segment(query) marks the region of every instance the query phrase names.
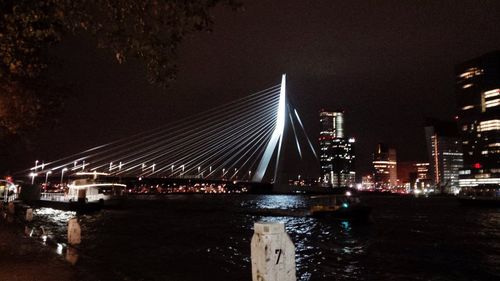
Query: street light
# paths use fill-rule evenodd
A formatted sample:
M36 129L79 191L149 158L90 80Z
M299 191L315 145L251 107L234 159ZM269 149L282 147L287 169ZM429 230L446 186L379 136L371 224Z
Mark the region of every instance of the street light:
M31 183L33 186L34 182L34 179L37 175L38 174L33 172L29 174L32 179Z
M63 180L64 172L68 170L67 168L63 168L61 171L61 179L60 184L62 185L63 184Z
M48 178L49 174L53 173L51 171L47 171L46 174L45 180L45 184L47 184L48 180Z

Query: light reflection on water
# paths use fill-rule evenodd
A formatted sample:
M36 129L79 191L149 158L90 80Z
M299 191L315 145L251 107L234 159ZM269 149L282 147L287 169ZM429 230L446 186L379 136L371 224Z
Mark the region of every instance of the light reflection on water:
M370 203L374 208L374 223L366 223L329 220L306 217L262 216L248 211L261 208L305 208L309 203L306 196L247 195L243 196L168 196L154 200L130 201L125 209L107 210L92 214L83 215L44 208L35 211L36 224L50 230L56 241L65 241L67 222L71 217L78 216L82 226L82 244L80 248L80 258L76 265L85 272L91 272L92 276L82 276L79 280L249 280L251 275L250 264L250 242L253 232L253 224L258 221L274 221L283 222L296 248L297 279L302 281L329 280L384 280L388 279L415 280L429 279L452 280L464 280L468 279L487 280L499 272L500 264L500 213L489 210L464 209L450 199L437 200L425 199L421 200L385 198L372 199ZM113 263L113 270L109 270L109 263Z
M307 208L307 201L304 197L295 195L261 195L263 196L255 197L252 199L241 201L241 207L246 208L251 208L274 209L288 209Z

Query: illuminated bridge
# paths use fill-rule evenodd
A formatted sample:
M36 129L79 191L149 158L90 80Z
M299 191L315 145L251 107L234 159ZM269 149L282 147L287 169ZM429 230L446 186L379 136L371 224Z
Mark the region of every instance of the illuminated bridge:
M304 127L297 111L291 104L286 95L286 75L282 75L281 83L258 92L250 94L242 98L152 130L140 133L86 150L54 161L36 161L34 166L22 172L25 175L29 175L31 182L41 183L50 178L62 181L80 172L106 173L114 177L227 180L276 183L279 179L279 168L285 129L290 127L294 140L296 151L301 157L304 149L309 150L317 157L311 142L305 133ZM302 150L299 139L306 139L302 144ZM302 138L298 138L298 134L303 134Z

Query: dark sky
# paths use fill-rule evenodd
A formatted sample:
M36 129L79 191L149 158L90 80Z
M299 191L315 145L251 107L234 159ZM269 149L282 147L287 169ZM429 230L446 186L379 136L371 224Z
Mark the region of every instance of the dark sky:
M147 84L142 66L134 61L118 66L106 50L95 50L93 41L83 37L70 38L54 50L62 60L60 78L75 85L62 116L60 125L39 136L37 149L28 157L50 160L172 121L238 98L278 83L283 72L288 74L288 92L293 98L303 117L310 136L317 140L319 128L318 110L344 108L348 134L357 138L358 173L364 174L369 171L371 156L377 142L385 142L396 147L399 160L426 160L423 125L425 117L451 118L455 111L454 82L453 68L456 64L500 47L500 1L400 1L273 0L269 1L244 1L246 11L238 13L222 7L215 9L213 33L194 33L185 40L180 49L178 80L166 91Z

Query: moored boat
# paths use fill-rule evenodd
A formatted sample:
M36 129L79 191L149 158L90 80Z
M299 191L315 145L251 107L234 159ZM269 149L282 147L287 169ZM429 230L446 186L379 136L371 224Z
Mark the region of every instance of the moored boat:
M314 217L354 220L363 220L369 218L372 208L362 203L361 200L350 191L346 191L345 194L312 196L311 198L317 202L310 207L310 215Z
M94 172L90 173L86 172L76 173L77 178L67 185L66 191L57 193L53 192L41 193L40 199L38 202L39 205L70 210L89 210L98 209L104 206L115 204L122 196L126 185L118 183L108 182L98 179L98 176L105 176L108 174Z
M469 205L489 207L500 207L500 185L478 185L480 186L468 187L462 188L458 196L461 203L465 205Z

